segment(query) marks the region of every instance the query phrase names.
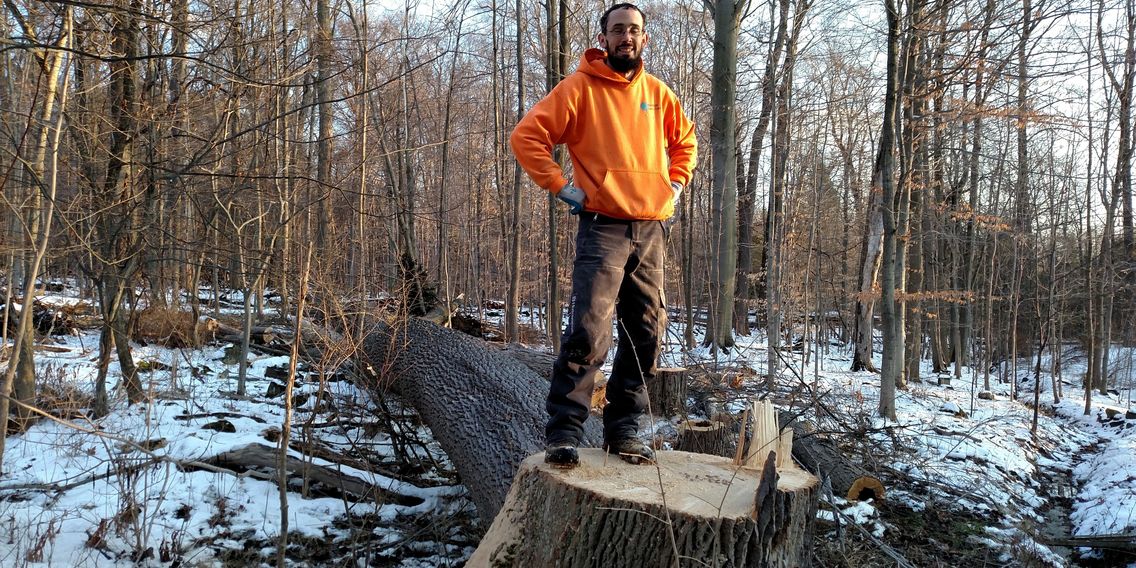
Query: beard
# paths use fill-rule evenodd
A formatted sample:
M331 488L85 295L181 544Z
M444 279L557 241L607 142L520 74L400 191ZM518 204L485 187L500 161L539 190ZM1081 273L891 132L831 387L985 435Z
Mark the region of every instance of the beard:
M641 62L641 58L637 56L634 57L622 55L616 53L610 52L608 54L608 63L616 72L625 73L631 71L637 68Z

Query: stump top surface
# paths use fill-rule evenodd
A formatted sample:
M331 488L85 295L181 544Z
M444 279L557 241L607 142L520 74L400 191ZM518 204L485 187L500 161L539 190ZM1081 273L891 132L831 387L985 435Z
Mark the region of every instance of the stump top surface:
M761 470L733 465L732 460L718 456L678 451L662 451L657 453L658 465L632 465L599 449L580 449L580 465L571 469L557 468L543 462L543 452L529 457L522 465L522 469L533 468L562 482L603 497L660 505L664 497L669 508L696 516L733 518L752 515ZM794 491L814 485L818 482L810 473L794 468L778 470L778 491Z

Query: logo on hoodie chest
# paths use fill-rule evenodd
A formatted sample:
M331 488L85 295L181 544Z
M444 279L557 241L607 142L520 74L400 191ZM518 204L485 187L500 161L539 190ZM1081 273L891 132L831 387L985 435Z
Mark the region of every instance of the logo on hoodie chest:
M639 107L642 112L658 111L660 108L659 104L646 101L641 102Z

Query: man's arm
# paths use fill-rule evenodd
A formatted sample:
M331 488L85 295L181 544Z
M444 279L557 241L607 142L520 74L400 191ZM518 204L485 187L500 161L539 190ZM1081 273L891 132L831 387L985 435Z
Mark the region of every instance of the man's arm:
M558 163L552 159L552 152L555 145L561 143L571 123L573 113L562 97L554 90L528 111L517 124L510 136L510 144L517 161L533 180L538 185L556 194L568 183Z
M670 92L670 107L667 114L665 125L665 130L667 138L667 152L670 160L669 179L673 182L677 182L683 187L689 184L696 164L697 146L694 124L686 116L676 97Z

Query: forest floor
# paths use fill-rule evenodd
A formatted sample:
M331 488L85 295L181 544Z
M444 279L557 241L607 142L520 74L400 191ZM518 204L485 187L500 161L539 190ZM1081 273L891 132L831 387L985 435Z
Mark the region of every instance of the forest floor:
M836 344L808 345L812 353L786 350L773 399L781 408L797 411L886 484L885 499L851 503L829 495L819 511L813 564L819 566L1136 566L1136 558L1049 546L1047 541L1069 535L1136 534L1136 418L1130 412L1134 376L1118 373L1119 387L1107 396L1095 395L1092 413L1085 415L1080 380L1085 363L1074 348L1062 354L1063 399L1055 405L1044 370L1036 432L1031 432L1033 381L1019 380L1017 401L1010 398L1011 383L991 377L992 400L977 398L984 378L971 368L947 387L925 380L897 393L898 422L877 418L878 375L849 372L848 347ZM55 415L8 439L0 481L0 566L275 566L282 507L278 484L256 467L204 468L226 452L255 445L275 447L284 419L282 384L288 357L253 355L243 396L237 395L237 366L232 344L212 344L196 350L133 345L151 404L130 406L117 397L108 416L87 420L96 369L97 331L89 330L42 345L36 352L42 406ZM481 538L475 512L447 458L412 410L392 396L377 402L348 381L302 368L294 391L293 440L325 451L291 452L314 467L323 466L381 489L382 498L362 500L328 485L289 479L287 496L288 566L462 566ZM681 348L682 324L672 324L665 363L689 368L702 386L688 400L692 418L720 410L736 413L763 390L767 351L761 335L743 336L728 354ZM677 421L656 420L643 423L643 435L665 445L674 441ZM1132 349L1116 349L1111 361L1131 370ZM42 298L47 303L78 303L65 295Z

